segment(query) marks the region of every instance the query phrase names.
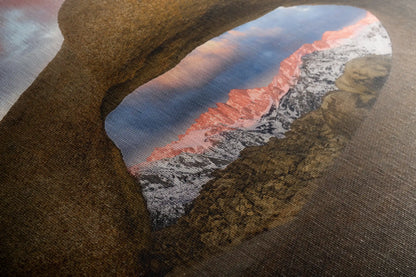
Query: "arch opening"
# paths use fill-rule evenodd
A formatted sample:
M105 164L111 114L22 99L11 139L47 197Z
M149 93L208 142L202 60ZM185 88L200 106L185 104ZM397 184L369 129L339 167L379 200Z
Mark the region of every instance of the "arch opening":
M388 34L376 17L365 10L349 6L322 5L318 6L296 6L288 8L279 8L258 19L231 30L198 47L181 61L175 68L147 83L128 96L119 107L108 116L106 123L107 132L121 150L131 173L140 181L152 216L154 228L159 229L175 223L193 204L205 184L216 179L215 174L239 158L244 148L266 145L271 138L283 138L297 119L319 108L328 93L348 86L346 79L339 80L343 74L346 64L354 59L366 57L376 63L370 56L380 56L379 62L384 69L371 78L378 78L383 82L388 74L389 64L385 57L391 56L391 44Z

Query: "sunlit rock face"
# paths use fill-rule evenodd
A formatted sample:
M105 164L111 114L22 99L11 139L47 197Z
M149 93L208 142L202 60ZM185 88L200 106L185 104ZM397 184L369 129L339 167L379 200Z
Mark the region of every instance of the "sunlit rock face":
M336 89L335 82L341 75L346 63L355 58L375 54L379 55L392 53L388 36L381 24L372 14L368 13L362 20L339 31L329 31L324 33L321 40L302 46L290 56L281 62L279 72L267 87L248 89L235 89L230 91L228 100L224 103L218 103L216 108L210 108L195 121L178 140L154 150L145 162L131 167L130 171L139 178L153 218L154 227L159 228L172 224L186 211L186 207L197 197L202 186L212 178L212 172L225 167L239 156L240 151L249 146L263 145L272 137L283 137L285 132L289 130L292 122L304 114L319 107L323 96L328 92Z
M148 163L166 158L171 158L182 153L203 153L219 141L214 137L224 131L228 131L238 128L247 128L253 126L263 115L269 111L272 105L278 104L280 100L296 82L300 73L300 66L302 63L302 57L313 52L333 48L343 43L343 40L353 36L364 27L377 21L373 15L369 14L359 22L340 31L334 32L329 31L323 35L322 40L309 44L304 45L281 63L279 73L267 87L242 90L232 90L229 94L229 100L225 103L218 103L216 108L211 108L205 113L200 116L192 126L188 129L184 135L179 136L179 140L157 149L147 159Z

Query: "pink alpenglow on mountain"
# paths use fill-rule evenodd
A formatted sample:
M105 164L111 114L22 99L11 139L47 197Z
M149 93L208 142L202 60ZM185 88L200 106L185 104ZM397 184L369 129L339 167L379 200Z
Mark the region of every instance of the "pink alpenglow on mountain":
M241 90L234 89L230 91L227 103L218 103L216 108L210 108L196 119L194 124L190 126L184 134L179 136L177 141L174 141L163 147L154 149L151 155L147 158L145 163L139 164L130 168L134 174L139 168L149 163L163 159L174 157L184 152L201 154L217 143L220 138L220 133L238 128L248 128L256 123L262 116L268 112L273 104L277 105L282 97L295 85L300 74L300 67L302 63L302 57L311 53L337 47L342 44L342 40L354 37L360 30L369 25L379 21L375 16L368 12L366 16L357 23L337 31L328 31L323 34L322 39L311 44L305 44L290 56L281 62L279 71L272 81L267 87Z

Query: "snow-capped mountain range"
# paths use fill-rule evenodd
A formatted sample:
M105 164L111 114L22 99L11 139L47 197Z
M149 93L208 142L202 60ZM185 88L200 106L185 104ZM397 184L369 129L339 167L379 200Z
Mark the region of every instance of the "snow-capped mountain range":
M391 54L391 44L387 33L380 22L369 12L364 19L339 31L326 32L320 41L304 45L281 63L279 72L267 87L243 90L231 90L227 103L221 103L200 116L192 126L176 141L155 150L145 163L132 166L130 170L140 181L155 228L165 227L173 223L184 214L188 205L197 197L202 186L212 178L212 172L225 167L238 158L240 151L249 146L264 145L272 137L284 137L284 133L288 131L292 122L301 116L319 107L324 95L336 89L335 82L342 74L346 63L355 58L370 55L380 55Z

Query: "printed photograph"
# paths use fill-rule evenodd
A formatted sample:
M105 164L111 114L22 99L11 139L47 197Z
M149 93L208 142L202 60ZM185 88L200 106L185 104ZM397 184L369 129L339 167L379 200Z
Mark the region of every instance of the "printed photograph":
M157 276L383 276L411 276L416 270L414 200L414 137L414 76L415 52L406 50L416 38L413 33L403 34L415 20L408 16L416 7L410 0L385 3L367 0L355 8L355 1L323 1L317 5L301 1L251 0L158 1L4 0L0 2L0 168L1 207L0 274L5 276L22 275ZM394 259L382 245L395 245L391 253L399 253Z

